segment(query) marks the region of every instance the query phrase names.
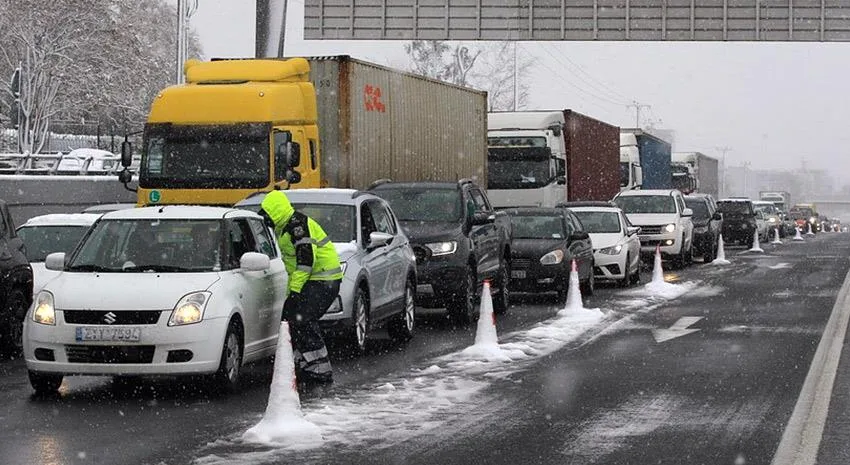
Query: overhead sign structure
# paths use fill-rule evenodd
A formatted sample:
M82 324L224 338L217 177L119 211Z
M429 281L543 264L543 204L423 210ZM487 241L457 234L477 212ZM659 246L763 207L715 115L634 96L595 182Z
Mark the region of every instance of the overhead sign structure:
M436 39L452 40L691 41L850 41L850 1L846 0L304 0L304 39L385 40Z

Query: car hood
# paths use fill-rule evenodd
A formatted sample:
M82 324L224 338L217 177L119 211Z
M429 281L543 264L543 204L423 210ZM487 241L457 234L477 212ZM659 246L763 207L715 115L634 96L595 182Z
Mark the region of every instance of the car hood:
M679 218L677 214L673 213L628 213L627 216L630 222L634 225L639 226L662 225L674 223L678 223Z
M609 247L615 246L621 242L622 236L620 233L589 233L594 251L597 250Z
M333 243L339 257L340 261L345 262L358 252L358 248L355 242L356 241L346 242L347 243L337 242Z
M175 306L180 298L191 292L205 290L220 279L218 272L192 273L106 273L84 272L61 272L59 276L49 282L44 289L53 293L56 309L63 310L169 310Z
M563 247L564 239L536 239L513 239L511 242L511 253L512 257L537 259L550 252L558 248Z
M401 226L411 243L416 243L420 244L453 240L457 240L458 236L462 236L462 225L458 223L428 222L415 221L401 221Z

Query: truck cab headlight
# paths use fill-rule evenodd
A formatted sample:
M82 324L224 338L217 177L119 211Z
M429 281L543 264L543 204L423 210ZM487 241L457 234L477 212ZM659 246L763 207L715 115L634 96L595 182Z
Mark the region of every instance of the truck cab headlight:
M188 294L181 298L175 307L169 320L168 326L176 326L192 324L202 321L205 308L210 297L211 293L207 291L201 291Z
M40 291L36 299L34 309L32 316L33 321L40 324L49 325L55 325L56 322L55 317L54 299L53 294L47 291Z

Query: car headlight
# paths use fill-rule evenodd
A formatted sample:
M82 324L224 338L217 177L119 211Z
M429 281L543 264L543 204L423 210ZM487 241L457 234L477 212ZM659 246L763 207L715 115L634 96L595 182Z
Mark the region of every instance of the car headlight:
M676 230L676 224L669 224L664 227L664 231L672 233L673 232Z
M610 255L616 255L620 253L623 247L621 244L620 244L610 247L603 248L599 250L599 253Z
M201 291L188 294L181 298L175 307L169 320L168 326L175 326L192 324L202 321L205 308L210 297L211 293L207 291Z
M557 249L546 254L539 260L542 265L553 265L558 264L562 262L564 258L564 253L561 249Z
M771 223L776 223L776 221L777 221L775 217L772 217L768 219L768 222Z
M55 325L55 311L53 294L47 291L40 291L35 302L35 307L32 316L34 322L46 325Z
M447 241L443 242L429 243L424 245L431 250L433 256L446 255L455 253L457 249L457 241Z
M809 219L810 224L811 223L815 223L816 219L816 218L813 217Z

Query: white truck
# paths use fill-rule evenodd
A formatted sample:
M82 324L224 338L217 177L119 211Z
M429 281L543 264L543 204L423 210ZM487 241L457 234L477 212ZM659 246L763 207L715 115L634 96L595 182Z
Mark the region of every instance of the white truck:
M640 188L642 184L642 168L640 162L640 154L637 139L635 133L620 132L620 192Z

